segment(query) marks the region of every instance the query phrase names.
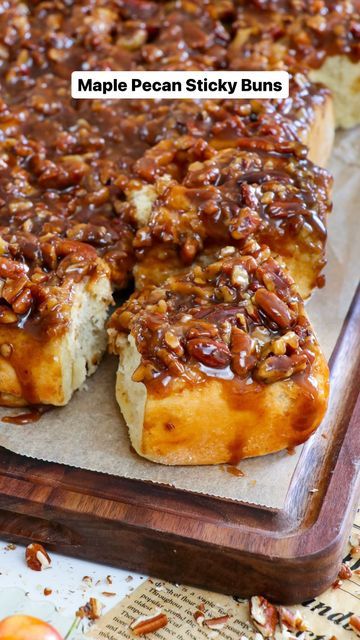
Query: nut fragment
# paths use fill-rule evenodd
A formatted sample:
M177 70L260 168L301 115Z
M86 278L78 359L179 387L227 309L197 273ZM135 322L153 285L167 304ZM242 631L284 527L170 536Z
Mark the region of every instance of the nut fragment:
M7 343L4 343L0 345L0 353L2 357L6 358L10 358L11 354L12 354L13 348L11 344Z
M284 335L271 342L267 347L268 350L273 352L275 356L276 355L282 355L286 354L287 348L288 346L295 350L299 347L299 337L293 331L289 331Z
M354 615L350 617L349 623L351 627L356 631L354 632L360 633L360 616Z
M338 574L338 578L341 580L345 580L351 578L352 574L352 570L351 569L346 563L342 563Z
M164 627L168 624L168 619L166 615L160 611L155 613L154 615L144 616L139 617L131 623L130 628L134 634L134 635L139 636L146 635L154 632Z
M82 619L85 618L92 621L98 619L101 615L102 610L103 606L99 600L93 597L91 597L87 603L79 608L76 613L76 617L78 617Z
M307 628L303 618L302 619L301 613L297 610L294 612L291 610L282 606L278 608L280 622L282 626L284 626L288 629L292 631L306 631Z
M183 353L183 349L181 346L179 338L173 333L170 331L166 331L164 337L164 339L167 345L178 355L182 355Z
M223 615L225 616L221 616L214 618L205 618L203 622L203 625L209 627L207 628L219 630L223 629L226 624L230 618L229 615Z
M36 571L41 571L50 567L51 563L51 560L48 554L44 548L41 544L32 543L26 547L25 556L26 561L29 568Z
M205 610L204 603L200 603L198 606L197 610L195 611L193 615L194 619L199 626L202 626L205 619Z
M266 383L271 383L291 377L295 373L302 371L306 368L308 360L305 354L295 354L291 356L284 355L278 356L270 356L260 363L256 369L255 376L258 379Z
M247 270L242 266L242 265L238 264L234 266L231 277L231 281L233 285L241 287L245 289L249 284L249 278Z
M10 309L9 308L4 306L0 306L0 324L13 324L17 322L17 315Z
M274 636L276 627L278 620L278 613L276 607L261 596L253 596L250 601L250 616L254 625L260 632L266 638Z

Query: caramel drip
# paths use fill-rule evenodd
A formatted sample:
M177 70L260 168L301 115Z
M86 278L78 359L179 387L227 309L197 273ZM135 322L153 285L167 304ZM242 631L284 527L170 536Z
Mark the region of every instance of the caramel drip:
M42 406L38 407L33 407L32 411L19 414L15 415L5 416L0 420L5 423L9 423L19 425L24 425L35 422L39 421L43 414L51 410L54 407L46 406Z

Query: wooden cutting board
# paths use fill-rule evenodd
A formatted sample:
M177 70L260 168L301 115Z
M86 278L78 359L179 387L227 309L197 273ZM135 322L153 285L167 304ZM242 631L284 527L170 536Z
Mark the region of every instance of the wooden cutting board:
M24 543L36 541L62 553L106 563L177 582L244 597L259 593L282 603L297 603L317 595L328 587L337 575L344 545L353 519L359 496L360 478L360 294L358 290L346 319L331 360L332 391L328 413L319 430L304 447L291 484L284 509L277 511L141 482L29 459L0 448L0 537Z

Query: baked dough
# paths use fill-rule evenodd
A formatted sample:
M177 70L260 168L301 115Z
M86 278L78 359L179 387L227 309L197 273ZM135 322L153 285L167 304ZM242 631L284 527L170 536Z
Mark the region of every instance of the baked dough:
M360 63L356 62L345 56L336 55L327 58L321 67L310 72L309 77L315 82L320 82L330 89L334 100L335 120L336 127L345 128L350 128L360 123ZM321 144L324 139L320 138Z
M320 423L326 409L328 392L328 368L304 310L303 303L292 280L271 256L269 249L264 246L249 254L238 254L233 247L223 249L217 261L204 268L196 266L183 276L169 278L161 287L147 289L144 293L136 294L115 313L109 323L110 349L119 356L116 390L116 397L129 429L132 445L140 455L159 463L177 465L235 463L244 458L271 453L304 442Z
M359 2L349 0L327 0L327 2L304 2L299 8L296 2L271 0L238 0L237 5L237 13L235 23L237 27L234 37L228 48L229 65L231 69L286 69L293 72L300 68L314 82L323 83L334 94L336 126L346 128L360 123L360 23ZM321 164L314 155L313 160Z
M308 148L308 157L313 163L322 167L326 167L328 163L333 147L335 131L335 119L333 99L331 95L327 94L324 99L320 104L315 104L313 108L313 117L309 126L299 138ZM336 124L340 126L338 105L335 102L335 111L337 120ZM325 86L330 86L328 82Z

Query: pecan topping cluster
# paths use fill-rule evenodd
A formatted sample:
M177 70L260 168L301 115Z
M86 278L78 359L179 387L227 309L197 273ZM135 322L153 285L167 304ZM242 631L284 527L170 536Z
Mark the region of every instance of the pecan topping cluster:
M205 267L195 266L185 276L169 278L161 288L152 288L141 294L134 294L113 316L109 324L113 352L117 351L122 343L122 335L131 334L141 355L141 362L134 374L134 380L150 384L168 384L170 378L200 383L207 375L228 379L239 378L260 383L270 383L288 378L309 369L314 359L315 338L305 317L302 303L294 288L294 283L271 256L268 247L251 245L248 252L239 253L232 247L226 247L220 253L217 261Z

